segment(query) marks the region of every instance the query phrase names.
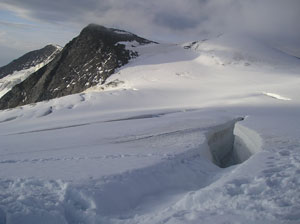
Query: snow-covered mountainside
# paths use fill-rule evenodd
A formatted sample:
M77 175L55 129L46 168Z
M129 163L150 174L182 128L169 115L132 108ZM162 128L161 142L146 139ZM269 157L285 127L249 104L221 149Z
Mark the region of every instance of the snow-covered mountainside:
M130 59L138 56L137 52L133 50L129 50L125 48L124 42L132 42L133 45L141 45L155 43L130 33L115 29L106 28L95 24L90 24L81 31L80 35L68 43L61 52L46 66L36 72L23 82L13 88L13 89L0 99L0 109L4 109L51 99L84 91L86 89L99 83L103 83L110 75L114 73L116 69L128 63Z
M192 49L198 51L202 55L197 59L203 63L209 65L214 64L218 64L223 66L232 65L249 66L268 67L270 68L275 67L279 69L287 69L299 65L299 58L289 55L271 46L267 43L261 41L249 36L243 35L225 34L221 34L217 38L209 39L205 39L201 41L197 41L183 45L185 49Z
M53 223L60 224L72 223L139 224L254 223L298 224L300 219L300 101L299 97L300 65L299 61L255 39L247 40L247 45L242 43L243 36L223 35L211 40L182 44L156 44L138 45L126 44L126 49L138 52L139 56L117 70L103 82L80 93L6 110L0 111L0 223L11 224Z
M60 52L62 48L57 45L48 45L44 47L44 48L30 52L13 61L7 65L0 68L0 98L12 89L16 85L27 79L30 75L38 70L42 67L47 64Z

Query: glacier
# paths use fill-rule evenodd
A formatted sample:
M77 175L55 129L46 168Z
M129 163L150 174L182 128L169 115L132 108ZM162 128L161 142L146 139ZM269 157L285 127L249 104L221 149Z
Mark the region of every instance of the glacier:
M214 39L182 44L160 44L133 46L140 56L120 68L102 84L91 88L81 93L1 111L0 116L0 223L11 224L54 223L58 224L75 223L135 224L220 223L260 223L297 224L300 219L300 115L299 85L300 81L300 61L255 39L248 39L238 36L224 34Z

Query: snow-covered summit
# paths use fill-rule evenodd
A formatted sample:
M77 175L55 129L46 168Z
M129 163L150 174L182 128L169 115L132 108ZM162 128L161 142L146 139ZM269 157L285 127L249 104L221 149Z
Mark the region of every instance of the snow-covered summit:
M217 64L225 66L230 65L257 66L275 67L279 68L284 66L284 70L292 67L299 66L299 59L293 56L288 55L265 41L252 37L248 35L236 34L221 34L214 38L209 39L205 39L201 41L197 41L190 43L184 44L183 47L187 49L192 49L200 53L202 55L198 58L199 62L210 64Z

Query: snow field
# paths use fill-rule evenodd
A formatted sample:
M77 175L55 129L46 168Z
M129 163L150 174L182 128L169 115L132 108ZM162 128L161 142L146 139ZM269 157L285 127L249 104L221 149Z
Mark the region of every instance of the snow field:
M300 146L299 65L294 59L253 40L236 41L231 37L222 36L217 39L195 44L188 49L184 49L188 44L180 45L168 44L134 47L141 55L109 78L106 83L119 80L120 85L107 87L99 86L82 93L0 112L0 222L7 224L24 223L101 223L110 224L243 223L259 223L298 224L300 219L300 195L299 191L300 169Z
M213 135L214 131L227 130L229 126L234 125L235 121L230 121L223 125L205 128L193 128L147 135L121 138L116 144L124 146L129 143L132 149L136 143L146 145L153 144L160 149L164 145L169 147L169 141L180 138L180 148L189 142L184 151L178 154L157 155L157 158L149 164L143 164L145 159L147 160L152 156L156 157L155 154L136 155L134 160L139 160L139 167L142 163L142 168L132 170L133 166L128 170L120 171L121 166L120 162L126 164L131 161L130 157L135 156L127 154L118 156L96 157L90 159L106 159L102 162L109 162L113 159L120 160L115 174L106 175L96 178L95 174L84 182L77 182L45 180L33 178L19 178L15 180L5 179L1 182L2 190L2 197L9 199L5 206L6 218L8 223L17 223L21 220L28 222L39 222L43 216L55 223L69 223L76 222L97 223L105 217L115 216L119 217L129 211L138 207L144 199L150 196L163 195L169 192L180 192L198 189L209 184L218 173L218 169L204 157L211 158L205 138L195 146L190 145L192 139L200 139L201 133L209 132ZM14 165L13 169L20 164L20 169L26 169L28 162L42 170L44 165L53 172L53 167L48 163L56 163L60 159L45 159L38 159L18 161L11 160L1 161L1 165L8 165L5 169L10 170L10 163ZM60 169L63 170L70 165L70 160L64 158L64 165L60 164ZM14 210L16 197L18 202L18 208L27 210L19 213ZM225 145L226 138L217 137L213 141L222 141ZM40 172L25 171L38 177ZM30 158L40 154L32 152ZM120 122L132 122L130 119ZM19 172L11 175L23 175ZM151 119L162 119L158 116ZM137 118L140 120L152 118ZM61 174L54 173L55 177ZM90 158L81 158L86 160ZM231 135L233 130L231 127Z

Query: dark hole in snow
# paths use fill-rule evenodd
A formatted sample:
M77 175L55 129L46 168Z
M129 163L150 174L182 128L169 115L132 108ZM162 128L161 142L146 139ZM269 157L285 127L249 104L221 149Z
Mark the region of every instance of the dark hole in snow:
M213 163L222 168L224 168L244 162L256 152L260 150L261 142L260 138L257 133L237 123L239 121L245 120L242 117L236 120L215 128L215 129L207 134L207 141L212 159Z

